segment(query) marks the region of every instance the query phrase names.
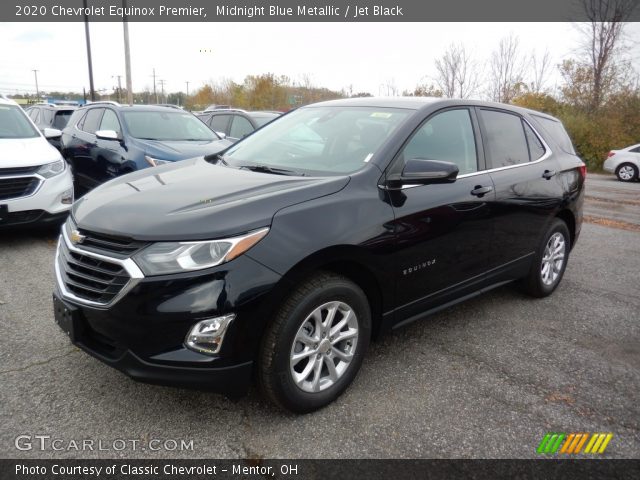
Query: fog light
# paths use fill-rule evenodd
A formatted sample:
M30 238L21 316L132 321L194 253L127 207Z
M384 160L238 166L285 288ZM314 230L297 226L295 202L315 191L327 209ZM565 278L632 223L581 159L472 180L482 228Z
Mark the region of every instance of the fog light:
M235 317L234 313L224 316L203 320L197 323L192 327L187 336L185 342L186 347L197 352L208 354L217 354L221 347L225 332L228 326Z
M74 194L73 188L71 188L62 193L61 198L61 203L64 204L73 204Z

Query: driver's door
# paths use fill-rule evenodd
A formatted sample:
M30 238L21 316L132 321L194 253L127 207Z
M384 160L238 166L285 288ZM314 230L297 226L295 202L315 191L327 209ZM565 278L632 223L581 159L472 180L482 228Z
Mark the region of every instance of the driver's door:
M392 170L401 170L406 161L413 158L447 161L456 164L460 171L457 180L452 183L405 186L399 190L389 190L389 194L395 215L396 247L394 257L397 279L397 320L406 319L474 289L475 280L487 270L493 231L493 221L490 215L489 203L495 196L490 175L482 172L484 163L474 110L466 108L455 108L435 113L416 130L394 162Z

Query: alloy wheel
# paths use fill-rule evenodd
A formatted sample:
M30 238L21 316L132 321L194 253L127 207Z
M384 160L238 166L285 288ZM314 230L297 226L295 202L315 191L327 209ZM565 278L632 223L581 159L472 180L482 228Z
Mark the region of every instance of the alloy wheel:
M335 301L324 304L314 309L304 320L298 330L294 339L290 354L290 373L296 385L302 390L309 393L313 393L325 390L335 384L347 371L353 358L357 344L359 331L357 318L353 309L344 302Z
M565 239L562 233L556 232L551 236L547 242L541 264L541 278L543 283L548 286L553 285L557 280L562 270L564 264L566 251L566 244Z

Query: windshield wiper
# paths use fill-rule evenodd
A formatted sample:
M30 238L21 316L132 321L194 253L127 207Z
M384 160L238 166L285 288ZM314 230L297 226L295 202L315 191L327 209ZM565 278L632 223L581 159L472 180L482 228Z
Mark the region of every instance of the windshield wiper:
M243 165L236 167L240 169L244 169L256 172L282 175L301 176L305 175L301 172L293 170L271 167L266 165L260 164L251 164L249 165Z
M225 166L229 166L229 165L226 161L224 156L220 153L217 153L213 154L209 154L205 156L204 157L205 161L207 161L216 164L221 164Z

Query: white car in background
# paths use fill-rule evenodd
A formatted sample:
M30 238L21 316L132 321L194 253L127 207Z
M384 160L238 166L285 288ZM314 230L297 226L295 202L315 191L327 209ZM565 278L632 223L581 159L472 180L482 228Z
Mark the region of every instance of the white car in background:
M633 181L639 179L640 165L640 143L620 150L611 150L608 155L608 157L605 161L603 167L604 171L615 173L617 177L620 181L627 182Z
M18 104L0 94L0 228L12 226L58 223L66 217L73 202L73 184L71 171L59 151L46 140L61 136L60 130L45 128L42 134Z

